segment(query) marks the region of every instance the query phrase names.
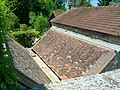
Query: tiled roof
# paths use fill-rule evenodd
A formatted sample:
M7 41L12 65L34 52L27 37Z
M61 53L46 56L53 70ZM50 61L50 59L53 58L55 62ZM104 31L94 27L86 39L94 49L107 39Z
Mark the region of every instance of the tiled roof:
M65 79L74 77L78 77L87 74L85 75L97 74L95 73L100 73L106 65L107 59L109 63L111 60L114 56L114 55L112 52L110 55L108 54L110 51L106 49L99 47L95 45L90 44L80 40L73 38L62 33L59 33L53 30L49 30L37 44L33 46L33 50L38 54L49 67L62 79ZM98 64L96 63L99 62Z
M54 18L63 13L61 12L53 12L50 16L48 20L49 21Z
M120 36L120 7L114 7L110 6L112 7L105 6L107 7L103 6L105 7L88 7L78 8L74 8L70 10L65 12L54 19L51 20L51 22L61 24L70 26L75 27L82 29L90 30L104 33L113 35L118 36Z
M64 12L54 12L52 13L56 16L55 17L63 13Z
M14 40L10 38L8 38L8 44L10 48L12 55L14 64L16 69L22 73L26 76L38 83L42 83L40 84L45 83L50 83L50 81L47 77L42 71L36 63L29 54L27 50L22 46Z

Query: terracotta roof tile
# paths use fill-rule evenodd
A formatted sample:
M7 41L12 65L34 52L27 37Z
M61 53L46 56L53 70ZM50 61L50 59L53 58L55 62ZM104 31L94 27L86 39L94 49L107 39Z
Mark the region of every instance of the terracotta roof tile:
M49 67L62 79L70 78L74 77L78 77L83 75L87 72L85 71L90 69L90 65L94 66L94 65L103 55L108 53L109 51L109 50L102 48L99 47L82 41L76 39L71 37L64 34L62 34L52 30L49 30L39 42L34 46L33 45L33 50L38 54ZM100 66L103 67L105 66ZM98 70L97 72L99 72Z
M64 12L52 12L52 13L48 19L48 21L49 21L54 18L63 13Z
M91 7L87 8L89 7L83 8L75 8L65 12L64 13L60 15L56 18L52 20L50 21L54 23L62 24L74 27L90 30L100 32L109 34L117 36L120 36L120 7L114 7L110 6L112 7Z
M54 12L52 13L56 16L55 17L63 13L64 12Z

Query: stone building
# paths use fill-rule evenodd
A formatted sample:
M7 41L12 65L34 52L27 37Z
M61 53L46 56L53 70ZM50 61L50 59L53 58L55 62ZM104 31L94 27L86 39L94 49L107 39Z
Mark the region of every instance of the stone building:
M59 15L63 13L61 12L52 12L49 18L48 17L48 21L51 28L52 24L52 23L49 21L55 18Z
M116 7L110 6L112 7L92 7L74 8L61 14L55 18L51 20L52 24L52 26L44 35L41 40L32 47L32 49L48 66L55 74L61 80L83 76L96 74L108 71L117 69L118 61L118 59L114 51L115 49L118 53L120 49L120 7Z
M99 74L104 72L114 70L119 68L119 59L120 53L119 55L120 47L120 7L112 6L106 7L91 7L73 8L59 15L55 18L51 20L52 26L43 36L32 48L26 49L12 39L9 38L8 41L9 46L11 49L12 54L16 68L18 71L19 75L22 74L22 80L30 85L35 84L40 84L40 86L44 84L45 83L54 82L58 82L62 80L63 80L63 85L65 79L77 78L83 78L87 76L91 75ZM91 78L92 76L89 78L81 79L79 80L83 80L83 82L87 79L87 80ZM56 88L60 85L62 85L62 82L61 82ZM94 79L96 79L98 75L96 75ZM118 71L114 71L118 73L119 69ZM28 77L27 81L26 77ZM67 83L70 84L71 86L71 83ZM53 85L55 84L50 84Z

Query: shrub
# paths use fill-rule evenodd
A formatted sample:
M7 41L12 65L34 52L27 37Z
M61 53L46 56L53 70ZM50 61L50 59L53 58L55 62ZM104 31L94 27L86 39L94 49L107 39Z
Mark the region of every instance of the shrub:
M10 35L12 37L22 45L25 47L31 47L33 42L34 42L35 38L40 38L39 31L35 31L37 30L30 28L32 27L26 27L26 25L24 24L20 26L21 28L16 31L11 32Z

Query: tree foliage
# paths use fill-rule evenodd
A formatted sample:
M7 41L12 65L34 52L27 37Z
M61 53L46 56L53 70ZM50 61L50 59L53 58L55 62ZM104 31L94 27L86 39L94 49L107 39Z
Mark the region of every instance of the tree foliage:
M8 0L9 2L8 1L9 5L8 3L9 7L13 10L11 11L14 11L14 13L19 19L19 23L21 24L25 24L29 25L29 12L31 12L31 11L35 13L37 15L41 13L46 17L47 16L48 17L50 13L50 11L53 5L53 2L50 0ZM11 2L11 6L10 4Z
M18 26L19 23L17 22L19 21L17 16L11 11L9 7L7 7L8 3L7 0L3 1L2 1L1 5L3 3L5 4L1 6L1 8L3 12L4 18L5 16L4 21L4 27L6 31L8 31L12 29L13 29Z
M63 9L64 11L65 7L64 9L63 5L65 2L65 0L52 0L53 2L52 10Z
M24 46L27 47L28 47L32 46L32 42L33 43L35 38L37 37L41 38L40 37L48 28L49 27L47 18L49 15L51 11L50 9L52 8L53 2L50 0L6 0L6 8L9 9L9 13L7 15L7 11L5 14L7 18L5 19L6 21L6 26L7 24L6 30L11 37L12 37ZM23 26L26 25L27 27L28 28L23 28L26 30L22 30L24 29L20 27ZM35 13L33 14L29 13L31 12ZM39 31L39 36L38 34Z
M17 17L19 18L19 21L22 25L24 23L28 24L29 20L29 11L30 3L29 5L30 1L31 0L18 0L18 2L16 6L16 8L14 12Z
M16 90L17 89L19 85L17 81L18 79L16 72L13 66L12 59L10 55L10 52L7 44L7 40L6 39L3 31L0 31L0 90Z
M4 32L5 32L4 30L6 26L6 21L5 19L7 18L5 14L4 13L8 11L5 11L6 6L5 5L5 1L0 0L0 90L16 90L18 87L19 86L17 82L18 78L16 74L15 70L13 66L12 59L10 55L9 47L8 47L6 38Z
M90 0L79 0L76 2L76 6L79 7L88 7L92 6L92 3L91 5Z
M34 42L35 38L40 38L40 34L39 31L37 31L31 27L29 27L25 24L21 24L20 27L21 28L17 30L10 33L11 38L12 37L22 45L25 47L31 47L33 42Z
M34 29L38 31L42 34L47 30L49 25L48 22L47 18L42 15L42 13L36 16L35 13L31 12L30 13L30 17L29 15L30 19L29 22L33 27Z
M108 6L109 4L112 0L97 0L99 1L98 6Z
M30 3L30 11L35 13L35 15L37 15L41 13L46 17L47 16L48 17L50 13L50 9L51 10L53 5L53 1L51 0L31 0Z
M120 0L111 0L116 3L120 3Z

